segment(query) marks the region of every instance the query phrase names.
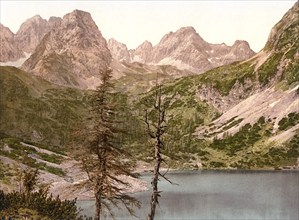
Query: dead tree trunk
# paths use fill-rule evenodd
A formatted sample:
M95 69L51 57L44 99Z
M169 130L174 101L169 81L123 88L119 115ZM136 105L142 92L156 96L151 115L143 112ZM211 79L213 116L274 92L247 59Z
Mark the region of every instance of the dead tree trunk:
M161 150L163 146L163 144L161 140L162 134L163 136L166 121L165 120L165 106L162 105L162 101L161 86L157 86L155 101L154 106L156 124L154 121L150 124L148 112L146 110L145 122L147 125L147 131L150 137L154 139L155 139L154 152L154 159L155 163L154 168L154 173L151 184L152 186L151 204L151 208L150 212L147 217L148 220L153 220L155 215L156 207L159 203L158 199L160 196L161 191L158 191L158 186L159 176L161 176L165 178L164 175L160 175L160 167L163 160L161 156ZM154 132L153 130L152 128L154 128Z

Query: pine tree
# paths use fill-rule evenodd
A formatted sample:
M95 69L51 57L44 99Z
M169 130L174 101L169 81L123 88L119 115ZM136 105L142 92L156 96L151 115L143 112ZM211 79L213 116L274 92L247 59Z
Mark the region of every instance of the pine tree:
M133 216L135 206L139 207L139 202L134 198L124 193L123 191L125 187L129 187L129 184L120 178L120 176L136 176L132 173L133 165L127 160L128 154L123 148L119 140L120 135L122 132L120 128L121 122L118 117L117 104L113 100L113 84L111 83L112 71L109 70L102 74L101 83L94 92L91 99L91 104L92 108L90 117L86 130L85 135L88 140L87 144L84 146L80 156L82 168L88 174L88 181L85 183L93 189L96 201L96 210L95 219L100 219L105 210L114 218L113 209L112 211L113 206L121 207L121 203Z

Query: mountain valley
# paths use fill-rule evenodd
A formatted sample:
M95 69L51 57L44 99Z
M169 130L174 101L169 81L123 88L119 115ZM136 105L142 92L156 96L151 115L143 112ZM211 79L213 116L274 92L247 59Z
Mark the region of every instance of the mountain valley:
M0 179L1 187L10 190L9 185L14 185L12 174L7 175L14 161L21 166L42 167L41 160L51 162L56 161L52 167L48 164L42 171L67 182L67 168L59 165L61 158L72 157L72 147L80 142L75 136L81 122L88 118L90 95L100 81L100 75L108 69L112 68L117 102L124 106L123 111L124 127L129 133L122 139L123 145L134 157L134 163L145 163L148 170L152 168L152 143L145 132L144 115L145 108L152 115L156 91L156 85L160 83L163 100L166 108L167 129L163 137L164 148L162 153L167 165L163 168L182 169L299 169L299 2L297 2L272 29L265 47L258 53L253 52L246 41L238 40L231 46L223 44L211 44L202 39L193 27L185 27L165 35L155 47L148 40L135 49L129 50L126 45L113 39L106 40L88 12L76 10L60 18L51 17L48 21L36 16L26 21L15 35L7 28L1 25L1 47L0 88L0 176L8 175L12 178ZM4 63L24 58L27 53L31 56L19 67L8 66ZM52 152L42 155L33 150L34 146ZM138 182L140 190L144 190L143 183ZM72 163L76 163L73 157Z

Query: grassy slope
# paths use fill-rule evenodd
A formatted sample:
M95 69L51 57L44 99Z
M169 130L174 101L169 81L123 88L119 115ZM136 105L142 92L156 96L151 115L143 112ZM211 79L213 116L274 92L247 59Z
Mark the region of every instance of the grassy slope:
M72 130L74 128L76 121L86 114L86 107L84 97L84 92L74 89L54 86L46 81L13 67L0 67L0 91L1 95L0 106L0 132L12 136L16 136L24 139L47 144L61 146L69 141Z

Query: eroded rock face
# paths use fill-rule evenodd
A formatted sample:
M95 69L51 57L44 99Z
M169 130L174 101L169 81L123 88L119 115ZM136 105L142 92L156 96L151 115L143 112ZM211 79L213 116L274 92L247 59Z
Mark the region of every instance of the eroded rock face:
M150 63L152 60L153 48L152 44L148 41L146 41L144 42L134 50L132 51L131 52L132 61L136 62L145 63Z
M48 21L42 18L38 15L35 16L27 20L22 24L20 28L16 34L16 41L18 42L19 46L24 52L31 53L35 50L36 46L40 43L43 37L53 28L55 24L61 20L61 18L53 17L51 17Z
M91 17L90 13L78 10L76 10L71 13L65 15L56 25L43 39L29 59L23 64L22 68L24 70L40 76L54 83L61 85L72 86L80 88L94 88L100 82L100 74L109 67L111 60L111 55L106 42L97 26Z
M23 52L18 46L18 44L15 39L14 33L8 28L1 24L0 25L0 40L1 44L0 57L0 62L15 61L25 56Z
M115 39L112 38L108 40L108 47L110 51L113 58L120 61L125 61L130 62L131 60L130 54L126 45L115 40Z

